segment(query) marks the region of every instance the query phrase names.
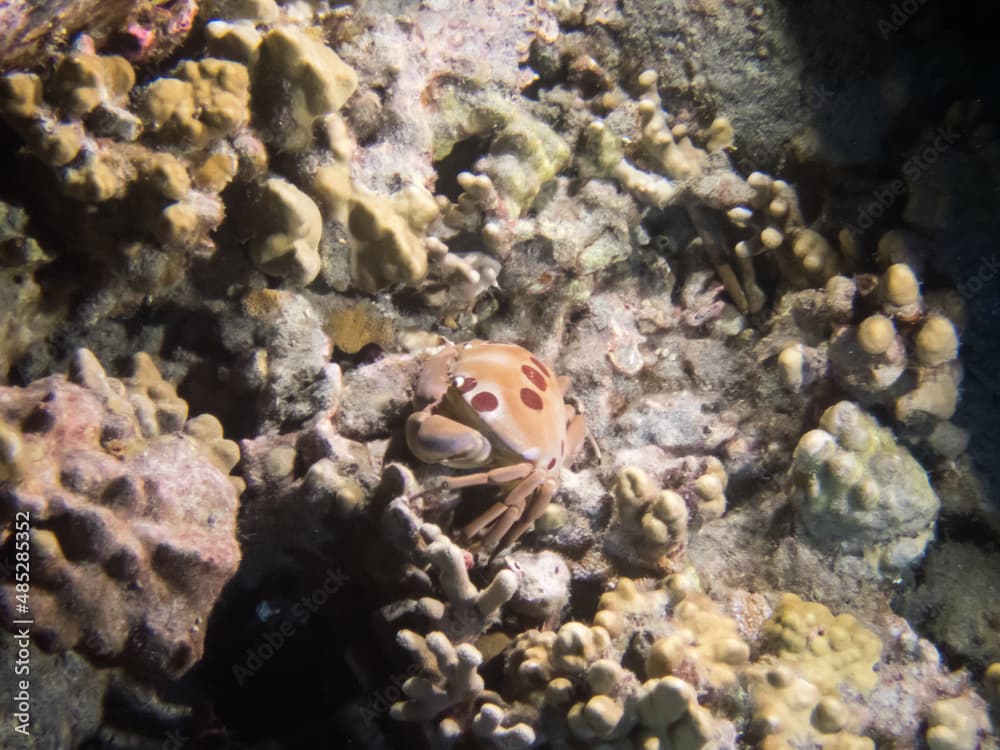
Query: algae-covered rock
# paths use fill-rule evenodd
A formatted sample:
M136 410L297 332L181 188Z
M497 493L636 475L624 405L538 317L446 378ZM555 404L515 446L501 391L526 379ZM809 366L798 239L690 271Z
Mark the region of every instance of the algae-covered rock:
M899 569L918 561L931 537L940 502L930 485L925 471L906 449L898 445L891 431L881 426L855 404L845 401L828 408L820 420L820 428L807 432L799 441L793 457L792 473L796 488L794 497L805 529L816 541L850 553L864 555L873 565Z
M68 378L53 375L22 388L0 386L0 480L6 489L0 522L11 525L18 515L30 515L32 556L31 635L47 651L74 649L92 659L124 666L139 676L180 676L201 657L207 617L224 584L235 572L241 556L234 529L242 480L227 475L240 458L237 445L224 439L221 424L210 414L188 419L188 405L161 376L145 352L134 357L134 375L121 381L107 376L91 351L78 350ZM12 629L19 599L12 578L0 582L0 622Z

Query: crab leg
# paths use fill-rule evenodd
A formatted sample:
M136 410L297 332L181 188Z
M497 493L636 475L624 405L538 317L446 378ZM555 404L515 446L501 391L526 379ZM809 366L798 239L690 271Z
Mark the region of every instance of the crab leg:
M576 414L568 421L566 432L566 448L564 462L564 466L570 466L574 457L579 450L588 435L586 423L582 415ZM574 415L575 412L570 405L567 405L567 411Z
M463 533L470 537L479 532L490 521L482 522L482 518L495 519L489 531L482 539L483 548L492 549L502 537L503 538L523 513L528 496L540 487L545 481L546 473L539 469L534 471L514 488L501 503L496 504L477 519L463 529Z
M572 381L570 377L563 375L556 377L559 390L561 395L564 396L568 393L572 385Z
M501 549L511 546L527 531L531 528L534 523L543 513L557 490L557 483L550 478L543 483L535 497L522 515L520 520L510 528L504 536L499 546Z
M523 479L531 474L534 465L528 461L516 464L499 467L486 472L479 472L462 476L455 476L443 477L441 481L444 489L457 489L488 484L498 485Z

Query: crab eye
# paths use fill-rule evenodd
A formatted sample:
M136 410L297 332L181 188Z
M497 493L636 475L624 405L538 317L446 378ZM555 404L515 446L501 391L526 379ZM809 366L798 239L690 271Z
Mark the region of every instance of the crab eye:
M477 383L476 379L471 377L455 376L452 381L453 387L463 394L468 392L476 387Z

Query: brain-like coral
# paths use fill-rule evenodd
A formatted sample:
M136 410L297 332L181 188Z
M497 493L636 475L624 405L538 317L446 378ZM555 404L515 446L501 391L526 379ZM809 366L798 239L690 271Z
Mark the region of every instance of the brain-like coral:
M0 546L13 545L13 519L29 518L32 559L30 605L34 638L47 650L73 648L99 662L121 664L140 674L157 676L182 674L201 656L207 617L224 584L234 573L241 557L234 530L241 482L227 474L240 458L236 444L223 438L221 425L210 414L188 419L187 404L159 374L148 355L136 355L133 376L122 380L108 377L90 351L79 350L68 378L53 375L23 388L0 386ZM0 608L5 626L10 627L19 602L14 581L0 582Z

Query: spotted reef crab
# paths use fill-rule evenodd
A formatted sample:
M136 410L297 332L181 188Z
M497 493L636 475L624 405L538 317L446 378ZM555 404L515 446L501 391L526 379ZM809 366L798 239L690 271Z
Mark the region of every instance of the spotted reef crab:
M462 529L466 539L480 538L483 549L506 548L528 530L545 509L559 487L561 469L571 461L587 434L585 420L563 399L571 384L568 377L551 375L551 369L524 348L511 344L474 341L459 345L449 345L425 362L416 390L417 398L427 405L409 416L405 434L410 449L422 461L457 469L479 469L473 473L441 478L441 488L454 489L490 484L499 486L504 497Z

